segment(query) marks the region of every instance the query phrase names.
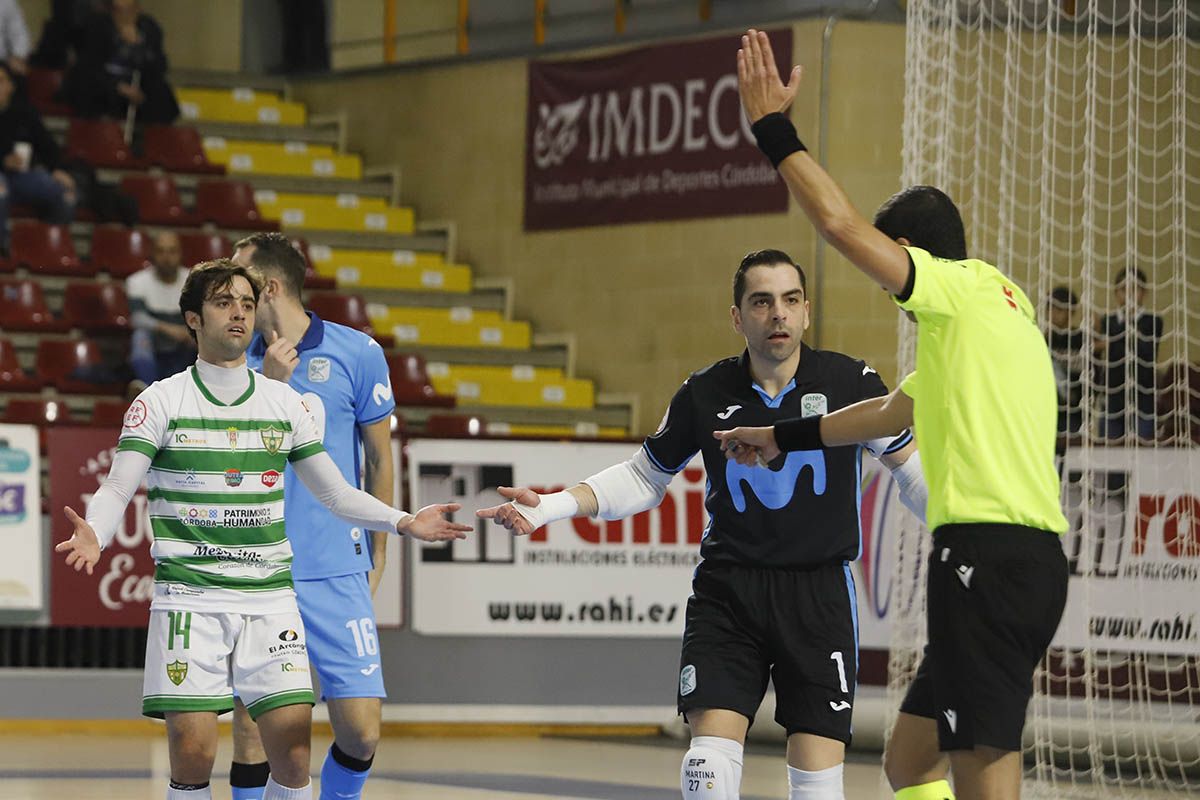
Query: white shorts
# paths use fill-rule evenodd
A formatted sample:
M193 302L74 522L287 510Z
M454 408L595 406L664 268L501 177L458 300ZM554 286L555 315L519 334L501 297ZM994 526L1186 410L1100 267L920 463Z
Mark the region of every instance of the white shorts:
M235 690L253 718L281 706L314 702L304 630L299 611L265 615L151 609L146 652L142 714L161 719L167 711L213 711L219 714L233 710Z

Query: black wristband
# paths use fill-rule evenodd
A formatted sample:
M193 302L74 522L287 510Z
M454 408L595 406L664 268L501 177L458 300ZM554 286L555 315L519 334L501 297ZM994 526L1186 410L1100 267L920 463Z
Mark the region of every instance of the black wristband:
M820 424L821 416L785 419L774 424L774 434L777 446L783 452L823 449L824 445L820 433Z
M783 113L775 112L765 116L753 124L751 129L754 134L759 148L777 169L782 161L795 152L808 150L799 139L793 124Z

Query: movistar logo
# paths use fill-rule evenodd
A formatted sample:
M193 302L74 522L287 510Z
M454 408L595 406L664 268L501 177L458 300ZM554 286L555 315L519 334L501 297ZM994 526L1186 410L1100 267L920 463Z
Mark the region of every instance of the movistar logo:
M826 488L826 464L823 450L795 451L788 453L783 467L778 471L758 466L744 466L732 460L726 461L726 482L736 510L743 513L747 506L743 484L747 484L760 503L769 509L776 510L783 508L791 502L798 480L805 469L810 470L814 495L824 495Z

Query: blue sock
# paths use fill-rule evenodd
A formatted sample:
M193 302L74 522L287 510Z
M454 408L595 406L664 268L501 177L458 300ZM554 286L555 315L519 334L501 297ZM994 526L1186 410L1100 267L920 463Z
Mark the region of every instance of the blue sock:
M373 759L362 761L351 757L342 752L334 742L328 753L321 770L321 779L320 800L359 800L364 785L369 774Z
M269 764L265 762L250 764L233 762L231 766L230 779L232 794L232 800L262 800L265 786L269 773Z

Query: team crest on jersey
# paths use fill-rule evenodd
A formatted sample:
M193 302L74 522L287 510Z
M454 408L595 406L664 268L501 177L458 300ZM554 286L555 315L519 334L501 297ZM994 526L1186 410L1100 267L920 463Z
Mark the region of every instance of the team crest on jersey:
M801 416L805 418L816 416L824 415L828 413L828 401L826 395L819 393L811 393L803 395L801 399Z
M234 427L229 427L227 430L229 445L231 450L236 450L238 445L238 429Z
M331 363L329 358L323 357L315 357L310 360L308 367L308 381L315 383L327 382L329 380L331 371Z
M166 665L166 672L167 676L175 686L180 686L186 677L188 670L188 662L184 662L177 660Z
M260 430L260 434L264 448L269 454L274 455L278 453L283 442L284 436L282 431L274 427L269 427L264 429Z

